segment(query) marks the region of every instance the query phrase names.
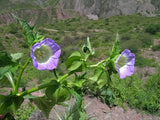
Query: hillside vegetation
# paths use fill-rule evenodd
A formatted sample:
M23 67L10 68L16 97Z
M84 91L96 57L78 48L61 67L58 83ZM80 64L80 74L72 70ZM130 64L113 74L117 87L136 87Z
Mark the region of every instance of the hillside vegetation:
M58 20L54 21L50 24L38 25L36 28L40 34L48 38L52 38L57 43L61 46L62 52L60 59L59 65L57 69L58 71L58 75L62 75L65 71L65 66L64 62L71 53L76 50L81 50L82 45L87 42L86 41L87 36L89 36L92 45L95 50L95 55L91 57L91 61L95 62L107 57L109 54L117 33L118 32L120 36L121 51L127 48L136 54L136 67L153 67L157 69L157 72L160 68L159 64L153 59L145 58L140 56L141 50L147 50L151 45L154 47L153 43L154 39L159 40L160 34L160 29L154 27L160 24L160 17L145 17L138 14L133 15L123 16L116 16L109 18L104 19L100 19L96 21L90 20L85 17L81 17L64 20ZM146 82L142 81L140 77L136 73L131 77L129 77L124 80L120 80L117 76L113 75L113 86L116 86L116 92L106 96L101 95L100 92L101 90L97 87L95 87L97 83L95 83L92 85L85 83L83 90L85 94L92 94L96 96L102 96L104 102L111 105L120 105L124 107L124 103L128 103L129 106L136 109L143 110L153 114L160 114L160 100L159 91L160 89L159 74L158 72L153 75L149 76ZM26 44L24 36L22 34L22 30L17 23L13 23L9 25L5 25L1 26L0 33L0 45L1 51L5 50L10 53L23 52L24 56L21 61L22 65L26 60L27 56L29 56L26 48ZM30 64L28 68L25 72L25 75L22 79L21 86L27 86L31 87L35 84L26 84L27 82L31 82L37 78L39 83L40 83L49 81L52 76L53 78L53 73L49 71L39 71ZM153 35L152 30L156 30ZM71 78L67 78L71 80L74 78L70 77ZM159 50L158 48L154 50Z

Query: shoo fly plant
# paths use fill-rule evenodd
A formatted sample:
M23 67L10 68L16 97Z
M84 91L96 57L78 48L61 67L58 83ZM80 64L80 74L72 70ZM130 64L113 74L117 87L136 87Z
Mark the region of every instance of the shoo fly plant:
M91 55L94 55L95 51L92 49L89 38L88 36L86 44L82 46L82 51L75 51L69 56L65 62L66 68L67 73L61 76L57 76L54 78L50 78L50 81L48 83L40 84L39 86L28 89L21 91L20 88L21 79L23 75L25 68L26 70L28 65L32 62L33 66L38 70L53 70L56 76L55 69L59 64L60 66L59 59L61 56L61 49L59 45L53 40L40 35L35 31L35 27L30 26L26 21L21 19L14 15L12 16L19 22L22 27L24 35L26 38L26 42L28 46L30 54L26 60L26 63L22 66L19 61L23 57L23 53L14 53L10 54L4 51L0 51L0 86L7 86L10 84L12 87L11 91L6 95L0 95L0 117L10 118L14 119L13 113L15 113L20 107L25 99L31 99L35 104L44 114L48 119L51 109L57 104L61 104L65 101L69 100L72 95L76 94L76 88L83 88L83 84L90 79L94 80L98 85L99 89L103 89L104 85L107 88L114 90L111 85L112 81L111 76L113 74L119 74L119 77L122 79L133 74L134 70L135 56L130 50L126 49L120 53L119 44L119 37L117 33L115 42L110 53L109 57L96 63L92 63L88 60ZM34 96L30 94L41 89L45 89L45 95L40 97ZM65 79L70 76L75 74L75 80L70 81ZM89 72L94 72L93 76L89 78L85 78ZM106 96L107 94L111 95L111 91L101 93ZM76 74L77 72L82 74Z

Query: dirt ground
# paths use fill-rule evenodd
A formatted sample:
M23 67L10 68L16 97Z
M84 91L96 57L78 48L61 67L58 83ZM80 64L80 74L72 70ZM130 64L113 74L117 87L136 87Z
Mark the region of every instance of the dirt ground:
M91 115L96 117L93 117L97 120L160 120L160 117L149 115L142 113L138 113L134 110L129 108L128 109L126 112L123 108L116 106L118 107L113 107L111 108L107 105L99 101L98 99L89 97L90 96L84 96L85 104L89 103L90 102L91 102L89 106L86 108L86 112Z
M109 106L101 102L96 98L88 96L84 96L85 106L86 107L85 109L90 118L91 117L93 118L90 120L160 120L160 117L151 115L148 115L144 113L138 113L133 109L128 108L126 111L122 108L117 106L115 107L110 108ZM33 118L33 114L30 120L47 120L43 117L42 113L37 113L40 115L35 115L35 113ZM52 110L50 114L50 116L48 120L56 120L53 118L57 118L55 112ZM57 105L54 107L55 109L58 108L63 114L64 112L64 107ZM40 117L35 117L35 116L39 116Z

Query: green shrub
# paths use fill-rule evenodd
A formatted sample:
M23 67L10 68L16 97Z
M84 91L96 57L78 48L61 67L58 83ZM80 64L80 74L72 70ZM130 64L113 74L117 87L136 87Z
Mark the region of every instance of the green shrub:
M151 24L147 26L145 31L152 34L156 34L155 33L160 31L160 24Z
M120 46L121 44L121 48L122 50L127 49L131 50L133 53L137 53L142 46L142 42L140 40L134 39L129 40L124 42L121 42Z
M155 59L150 59L142 57L143 56L136 55L135 64L136 66L141 67L149 66L153 67L157 66L157 62L156 64Z
M137 39L141 41L142 48L143 47L148 47L153 44L153 40L152 36L147 33L140 33L137 35Z
M119 79L119 77L114 75L112 78L113 86L115 86L116 89L117 87L116 94L116 102L118 105L124 102L128 103L128 105L132 108L139 110L145 111L149 113L155 114L159 114L160 115L160 79L160 73L153 75L149 78L148 78L146 82L143 81L139 79L136 75L132 75L131 77L127 77L126 79Z
M16 119L17 120L28 120L31 115L34 111L38 110L39 109L30 104L29 106L25 104L23 104L14 115Z
M160 51L160 44L153 46L152 49L154 51Z

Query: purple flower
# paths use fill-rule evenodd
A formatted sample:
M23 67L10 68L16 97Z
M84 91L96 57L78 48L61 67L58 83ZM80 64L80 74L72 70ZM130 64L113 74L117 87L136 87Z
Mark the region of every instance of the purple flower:
M57 67L59 61L59 57L61 53L61 49L60 49L59 45L57 45L52 39L46 38L48 39L45 39L39 43L34 44L31 49L31 57L33 61L33 65L38 69L40 70L44 70L46 69L51 70Z
M134 70L135 59L135 55L133 53L132 54L130 50L126 49L120 54L120 55L116 61L116 67L118 72L121 79L123 79L127 76L131 76L133 74Z

